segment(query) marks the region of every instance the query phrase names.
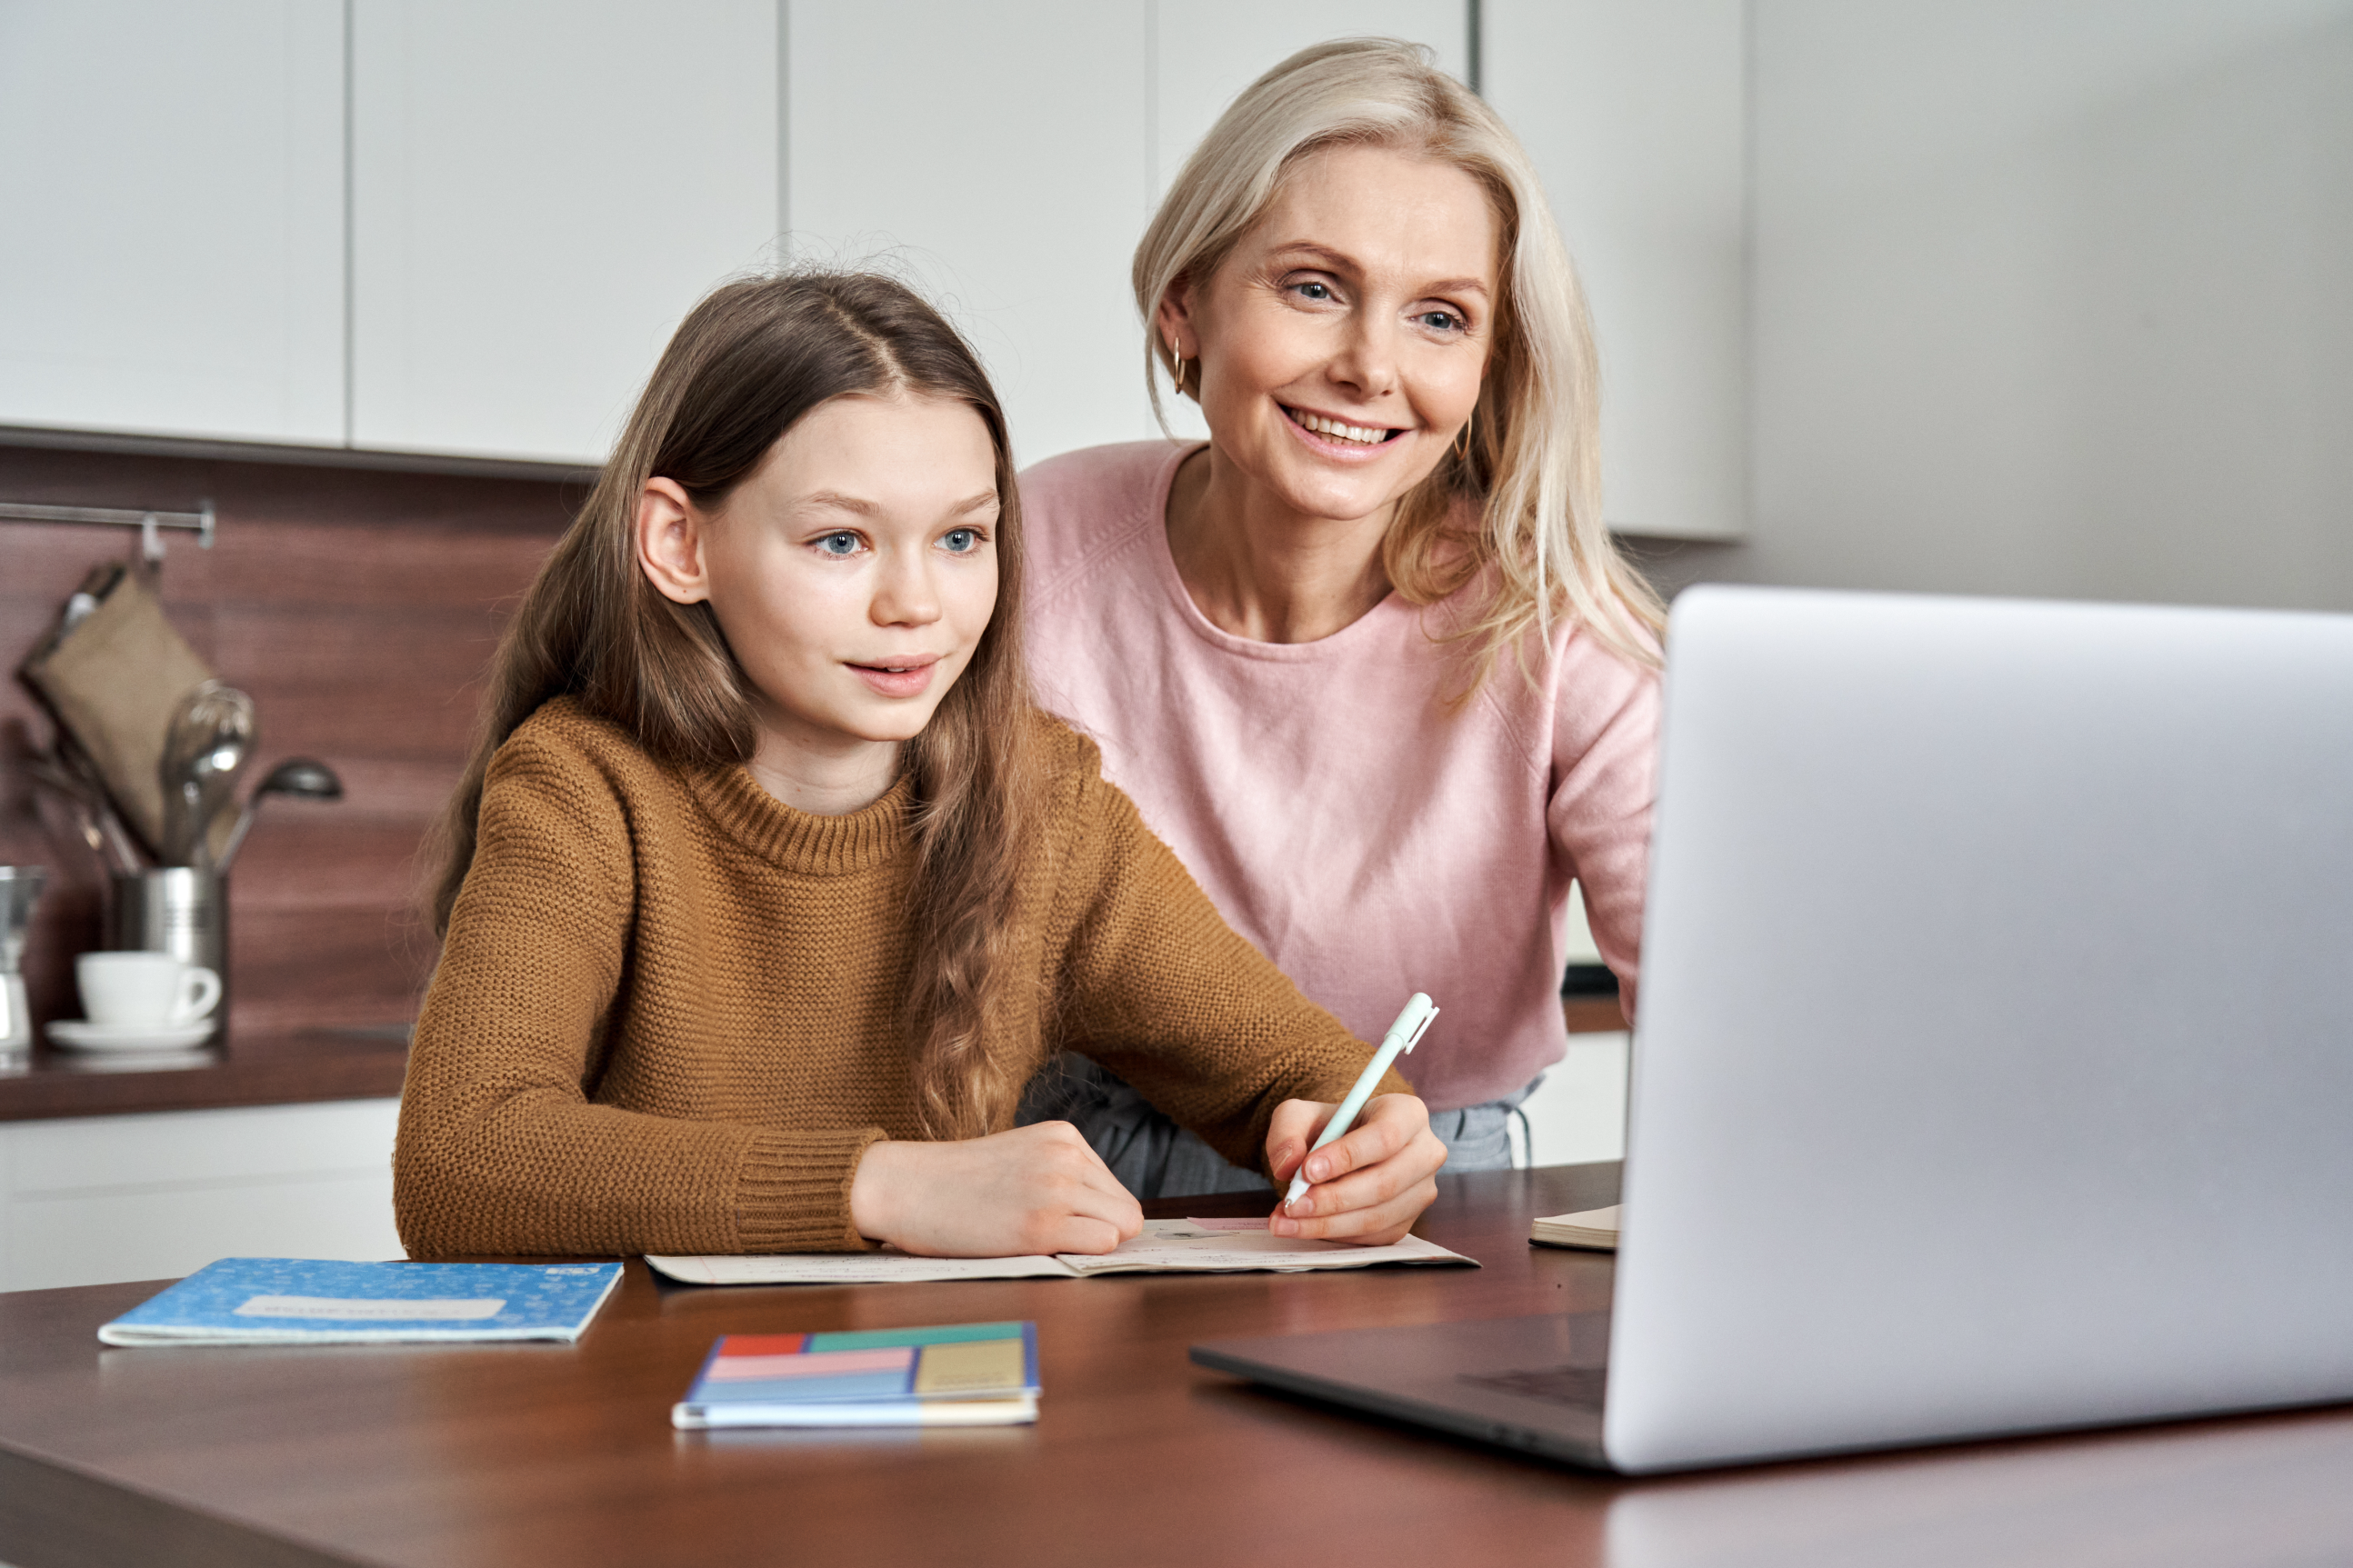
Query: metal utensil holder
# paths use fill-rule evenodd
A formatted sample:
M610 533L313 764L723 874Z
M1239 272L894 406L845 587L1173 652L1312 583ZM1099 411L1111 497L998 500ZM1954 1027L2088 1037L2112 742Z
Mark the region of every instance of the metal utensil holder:
M224 1033L232 989L228 958L228 910L227 879L215 871L183 867L154 868L137 875L113 875L107 944L111 950L167 952L185 963L209 968L221 978L222 994L213 1013L216 1038Z
M0 1054L12 1059L28 1051L33 1041L27 991L20 971L20 962L32 915L48 873L43 867L0 866Z

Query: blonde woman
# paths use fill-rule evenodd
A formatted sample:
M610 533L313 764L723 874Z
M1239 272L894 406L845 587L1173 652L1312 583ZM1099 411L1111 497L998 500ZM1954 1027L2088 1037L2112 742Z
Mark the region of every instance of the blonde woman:
M1133 272L1155 407L1161 374L1204 413L1209 441L1102 447L1037 464L1019 481L1031 533L1027 623L1040 698L1101 742L1106 767L1238 931L1360 1037L1377 1038L1411 992L1428 990L1444 1010L1407 1068L1457 1169L1508 1165L1507 1115L1566 1046L1558 993L1570 884L1579 882L1595 941L1633 1010L1657 731L1659 600L1617 552L1601 522L1594 352L1582 295L1525 153L1494 112L1410 45L1359 38L1304 49L1262 76L1227 110L1178 175L1137 249ZM1066 1061L1031 1085L1024 1114L1068 1117L1139 1196L1168 1196L1257 1185L1094 1063Z

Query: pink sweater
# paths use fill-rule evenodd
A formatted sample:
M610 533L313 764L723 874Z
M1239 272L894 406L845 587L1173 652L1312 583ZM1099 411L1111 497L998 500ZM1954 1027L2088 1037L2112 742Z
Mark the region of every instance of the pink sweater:
M1457 1109L1514 1093L1563 1054L1566 1035L1557 996L1569 886L1581 878L1592 935L1633 1009L1659 714L1658 680L1570 627L1556 627L1534 687L1507 657L1468 704L1448 705L1465 682L1461 646L1432 642L1422 612L1392 594L1356 623L1316 643L1281 645L1240 638L1212 626L1187 596L1166 542L1166 499L1187 447L1150 442L1097 447L1046 460L1023 473L1029 651L1040 700L1100 742L1105 775L1129 795L1234 928L1361 1038L1377 1041L1412 991L1426 990L1443 1011L1403 1070L1434 1110ZM1461 606L1451 600L1428 610L1428 626L1442 629Z

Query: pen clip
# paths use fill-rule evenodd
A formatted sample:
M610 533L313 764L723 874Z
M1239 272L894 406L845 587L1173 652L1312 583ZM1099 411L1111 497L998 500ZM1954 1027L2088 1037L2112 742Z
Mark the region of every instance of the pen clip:
M1429 1006L1402 1047L1402 1054L1410 1055L1415 1047L1427 1032L1440 1009L1433 1005Z

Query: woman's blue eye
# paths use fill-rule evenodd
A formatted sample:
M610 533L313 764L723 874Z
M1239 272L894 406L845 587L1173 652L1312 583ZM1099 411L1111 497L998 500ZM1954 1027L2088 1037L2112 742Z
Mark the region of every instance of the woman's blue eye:
M977 531L971 529L956 529L944 535L941 542L944 547L955 553L966 553L976 550L980 542Z
M847 556L856 552L860 543L859 535L843 530L823 536L816 542L820 552L835 556Z
M1333 297L1328 285L1316 281L1303 282L1296 287L1303 298L1321 301L1329 300Z
M1460 330L1463 324L1461 319L1451 312L1440 310L1424 312L1418 318L1423 325L1434 331L1448 331Z

